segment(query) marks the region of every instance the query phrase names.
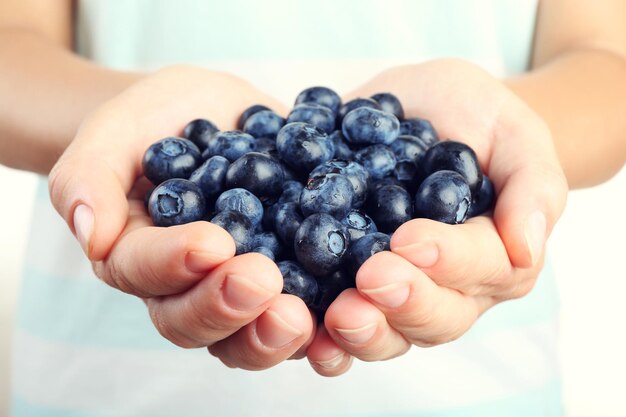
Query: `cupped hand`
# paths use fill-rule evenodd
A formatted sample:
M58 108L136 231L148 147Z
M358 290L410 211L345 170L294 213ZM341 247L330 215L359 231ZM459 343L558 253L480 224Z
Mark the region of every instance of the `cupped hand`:
M401 226L391 237L391 252L380 252L366 262L357 273L357 288L344 291L330 306L325 317L325 332L309 348L309 359L316 370L321 372L316 358L351 356L367 361L386 360L405 353L412 345L431 346L449 342L463 335L486 310L503 301L524 296L531 290L542 267L545 242L564 208L568 187L554 148L549 130L543 121L501 82L474 65L456 60L438 60L419 65L398 67L384 72L346 98L367 97L379 92L390 92L396 95L404 106L406 117L420 117L430 120L442 139L448 138L467 143L476 151L482 169L493 181L498 195L493 215L475 217L460 225L449 225L425 219L415 219ZM321 373L336 375L348 370L349 362L345 360L330 372L322 368Z
M49 188L53 204L75 234L99 278L113 287L145 299L153 322L160 333L175 344L185 347L209 347L209 351L228 365L249 369L264 369L292 356L301 357L314 335L314 318L299 298L282 294L282 276L274 263L262 255L250 254L235 257L235 244L226 231L208 222L198 222L166 228L154 227L143 206L141 159L149 145L164 137L180 134L185 124L195 118L208 118L223 130L234 130L239 115L250 104L264 104L280 113L285 113L284 106L233 76L190 67L171 67L141 80L116 97L107 102L85 119L75 138L50 173Z

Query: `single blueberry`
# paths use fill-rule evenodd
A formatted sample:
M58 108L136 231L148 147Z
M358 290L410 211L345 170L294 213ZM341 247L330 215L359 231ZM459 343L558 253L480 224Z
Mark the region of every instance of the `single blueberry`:
M263 205L257 197L248 190L241 188L232 188L222 193L217 199L215 203L215 211L219 213L220 212L229 210L239 212L248 218L253 226L257 225L261 222L263 215Z
M390 238L387 234L379 232L375 232L363 236L351 244L347 265L350 272L355 276L362 265L372 256L377 253L390 250Z
M323 276L331 274L340 268L349 244L349 238L342 224L329 214L321 213L317 213L306 218L299 227L294 238L294 249L297 260L302 264L307 271L317 276Z
M483 180L480 188L477 193L472 193L472 201L468 213L468 217L474 217L485 213L494 208L495 202L495 189L493 183L488 176L483 174Z
M276 146L276 142L274 138L262 137L256 139L254 143L254 151L260 153L276 158L278 157L278 154Z
M279 240L278 236L273 232L263 232L255 234L253 241L253 247L263 247L267 249L273 253L273 259L279 259L283 254L283 246Z
M228 160L221 156L213 156L207 160L190 175L189 180L197 184L200 188L209 206L212 205L216 197L224 191L225 187L225 178L226 172L230 164Z
M298 181L291 180L283 182L283 191L277 203L282 203L291 202L300 203L300 196L304 187L304 185Z
M349 143L366 145L371 144L390 144L399 136L400 130L400 124L396 116L390 113L366 107L359 107L349 112L343 120L342 127L343 134Z
M400 135L394 142L389 145L396 156L398 161L410 161L419 166L422 157L428 149L430 145L425 142L421 139L417 137L408 135Z
M277 133L285 124L285 119L281 116L270 110L262 110L250 116L246 121L243 128L244 132L249 134L256 138L264 137L275 138Z
M294 295L302 299L307 306L311 306L316 298L318 290L318 285L316 279L310 274L300 265L296 262L290 260L287 260L276 263L283 277L283 288L282 293Z
M197 146L192 142L183 138L171 137L167 137L156 142L150 146L144 155L142 163L144 175L156 186L166 180L174 178L181 178L188 179L192 172L200 165L201 159L201 155Z
M203 154L203 156L209 156L220 155L232 162L244 155L254 150L254 137L246 133L238 131L227 131L225 132L219 132L214 135L209 144L209 148Z
M335 125L335 114L327 107L313 103L303 103L297 105L292 109L287 118L287 123L298 122L305 122L321 129L327 133L331 133L334 129Z
M213 135L220 130L211 122L205 119L195 119L186 125L183 131L183 137L191 141L198 147L201 152L207 149L209 142Z
M277 136L277 146L278 152L282 160L302 177L306 177L310 171L318 165L331 159L334 153L334 147L328 136L324 131L309 124L301 122L294 122L286 125L280 130Z
M383 111L394 114L399 120L404 119L404 111L400 101L396 96L388 92L379 93L370 97L374 100L379 104Z
M360 208L364 203L367 197L368 184L370 176L366 169L362 165L355 161L351 160L332 159L318 166L310 172L309 177L310 178L331 173L345 175L351 182L354 192L352 200L352 208Z
M412 162L407 160L397 162L393 172L395 177L401 182L405 183L409 187L417 187L416 181L418 177L418 168L416 164Z
M295 101L295 105L303 103L315 103L330 108L336 115L341 105L341 98L336 92L331 89L326 87L317 86L315 87L311 87L304 90L298 95Z
M425 177L437 171L444 170L450 170L455 171L463 176L469 186L472 193L477 193L481 186L483 176L478 161L476 154L471 147L463 143L451 140L439 142L429 148L422 158L421 168Z
M384 178L372 181L371 182L368 188L368 197L371 198L378 189L384 186L392 185L401 187L408 191L407 184L399 180L394 176L389 176Z
M354 152L349 146L346 141L341 130L335 130L329 135L329 139L330 139L334 146L335 151L332 159L352 160Z
M471 196L470 189L464 177L455 171L443 170L434 173L428 176L419 187L415 197L415 217L422 217L450 224L457 224L462 223L466 220L470 206Z
M218 213L211 219L211 223L218 225L227 231L231 236L235 242L236 246L236 255L238 255L249 252L252 248L254 227L248 217L239 212L230 210L226 210Z
M302 212L305 217L315 213L326 213L338 219L343 218L351 208L354 195L354 190L349 178L346 175L329 173L317 176L311 177L302 191L300 198L300 207Z
M300 208L298 203L281 203L276 205L274 220L274 231L280 238L288 250L292 248L293 246L295 234L301 225L304 219L301 213Z
M348 273L342 269L340 269L332 274L318 278L318 291L317 296L314 302L310 307L317 316L319 322L323 322L325 313L332 302L346 289L356 287L355 278L353 274Z
M386 233L392 233L400 226L411 219L413 215L412 200L409 194L404 188L393 185L387 185L379 188L373 193L368 201L368 208L367 212L375 222L379 231Z
M406 119L400 123L400 135L408 135L417 137L421 139L429 146L435 144L439 139L438 135L431 123L427 120L416 117L412 118Z
M156 187L151 194L148 203L149 213L155 226L170 226L184 224L204 219L206 212L206 204L201 189L194 183L189 180L176 178L165 181Z
M358 210L351 210L341 221L345 228L352 242L367 234L373 233L378 231L373 219L363 212Z
M380 179L392 173L396 165L397 161L394 153L388 146L382 145L374 145L363 148L355 153L355 158L365 169L373 179Z
M240 116L237 123L237 129L239 130L243 130L245 122L249 117L258 112L265 110L271 110L271 109L264 105L256 104L245 109L241 115Z
M239 158L230 165L226 173L225 182L227 188L244 188L248 190L258 197L263 202L269 200L274 200L278 198L282 192L282 187L284 179L284 172L280 164L273 158L264 154L253 152L249 152Z
M264 246L259 246L252 249L251 252L254 252L259 253L264 255L273 261L275 261L275 256L273 252L268 248Z
M367 107L379 110L383 110L382 109L379 103L371 98L356 98L349 101L342 105L339 110L337 116L337 124L340 129L344 118L349 112L357 108L362 107Z

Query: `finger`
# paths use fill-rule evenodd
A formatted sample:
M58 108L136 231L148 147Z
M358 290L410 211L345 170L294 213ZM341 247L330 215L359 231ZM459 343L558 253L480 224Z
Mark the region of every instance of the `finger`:
M340 347L335 342L330 336L324 325L319 325L314 339L307 351L307 356L311 366L320 375L329 377L341 375L350 369L352 362L352 357Z
M116 244L106 260L94 264L95 273L109 285L122 291L142 297L149 297L176 294L191 287L215 267L233 257L235 253L235 245L233 240L225 230L209 222L197 222L165 228L150 226L150 219L144 214L131 215L127 229ZM136 207L142 203L133 202Z
M291 357L311 338L315 328L315 320L301 299L287 294L280 294L273 301L270 307L261 314L256 320L242 328L231 336L212 345L208 349L211 354L217 357L228 366L251 370L260 370L269 368Z
M229 336L255 319L270 306L272 301L282 290L282 276L274 262L262 255L251 253L235 257L225 262L211 272L191 289L184 293L170 296L147 298L146 302L153 322L158 330L165 338L182 347L195 347L208 346Z
M497 191L497 199L494 214L494 220L513 265L524 268L535 266L541 261L546 240L564 208L568 189L566 180L557 158L548 128L524 105L520 103L501 115L496 127L492 153L488 169Z
M354 289L348 289L341 293L330 306L325 315L325 326L329 334L339 346L351 355L365 361L376 361L389 359L401 355L409 349L410 345L405 338L388 324L383 313L362 296Z
M371 301L384 315L391 326L414 344L421 346L429 346L448 342L459 337L468 330L482 313L495 303L490 297L470 297L448 288L440 287L425 274L401 256L387 251L378 253L367 260L359 270L357 276L357 287L362 296Z
M492 220L487 217L479 216L459 225L450 225L425 219L415 219L401 226L393 235L391 241L391 250L420 269L438 285L457 290L466 295L493 296L500 300L522 297L528 293L534 285L539 268L516 268L511 265L506 249Z

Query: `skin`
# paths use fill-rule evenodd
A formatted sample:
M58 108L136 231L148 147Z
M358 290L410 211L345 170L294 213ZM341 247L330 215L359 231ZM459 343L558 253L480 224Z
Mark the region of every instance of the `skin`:
M404 354L412 345L433 346L459 338L484 311L501 301L525 296L532 288L542 266L544 244L563 209L568 189L597 184L611 177L625 163L626 55L626 1L545 0L540 5L531 72L502 82L475 66L455 59L389 69L346 97L368 96L379 91L393 91L403 102L407 116L418 115L430 119L443 137L459 138L476 149L482 168L493 180L499 195L493 218L479 217L455 227L420 219L406 223L393 235L391 252L379 253L366 262L357 275L357 288L342 293L329 309L324 325L318 325L299 298L281 294L282 279L276 266L261 254L234 255L234 242L222 229L204 222L163 229L152 227L142 205L141 156L153 139L180 132L185 123L198 116L210 119L224 130L233 129L239 114L250 104L262 103L285 115L288 109L246 82L227 74L184 66L168 68L149 75L124 73L101 68L71 53L71 1L4 0L0 6L0 97L7 98L0 102L0 163L49 175L51 201L77 237L100 279L120 290L144 299L154 324L162 335L181 347L205 347L228 366L263 370L289 358L307 357L316 373L332 377L348 371L353 357L368 361L389 359Z

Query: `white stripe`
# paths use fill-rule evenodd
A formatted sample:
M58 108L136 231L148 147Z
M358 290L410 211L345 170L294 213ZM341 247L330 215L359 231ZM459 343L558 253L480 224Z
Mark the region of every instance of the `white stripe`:
M190 416L211 414L233 416L293 416L425 411L472 405L504 398L541 386L553 380L557 374L555 351L555 323L545 323L522 331L501 333L484 339L460 340L451 344L429 349L413 349L403 357L386 362L372 363L356 362L347 375L330 379L316 376L305 361L289 361L263 373L227 369L203 350L142 351L106 350L52 343L21 331L16 335L14 393L21 398L43 406L106 414L160 417L176 415Z

